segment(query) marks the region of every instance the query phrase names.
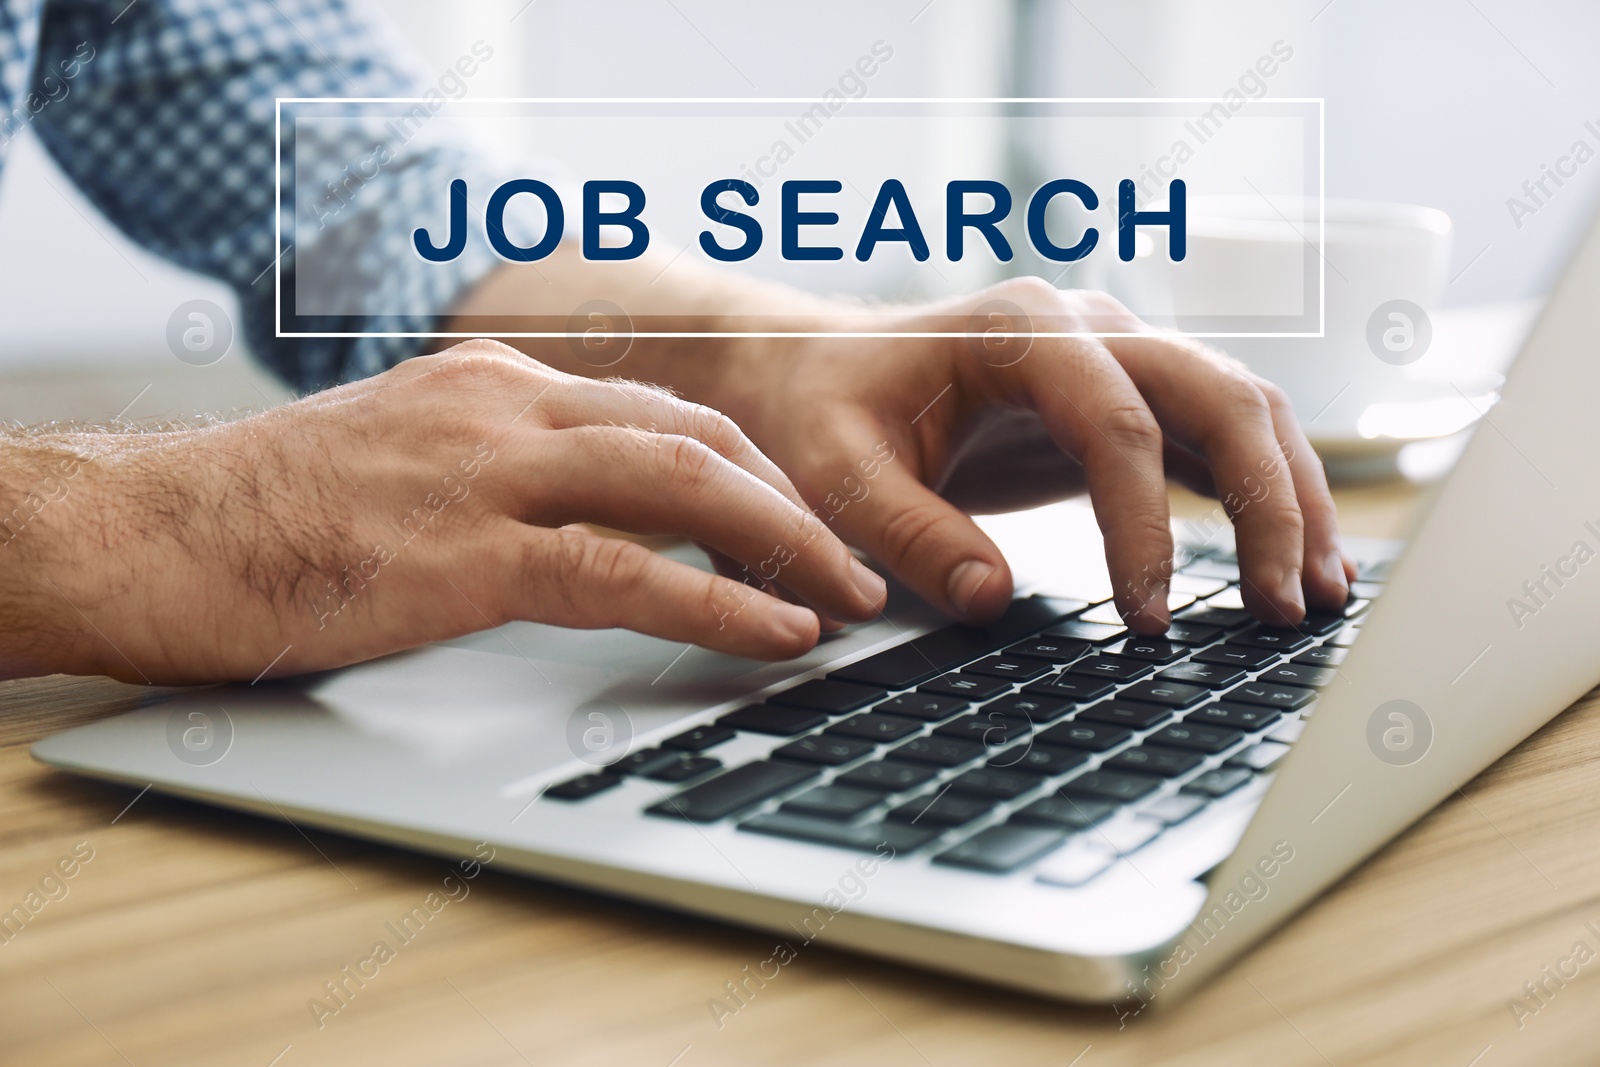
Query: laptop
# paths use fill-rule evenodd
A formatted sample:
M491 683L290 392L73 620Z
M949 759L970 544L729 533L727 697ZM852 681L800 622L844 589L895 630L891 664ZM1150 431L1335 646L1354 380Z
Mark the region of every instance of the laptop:
M1066 1000L1120 1003L1128 1012L1178 999L1600 681L1600 460L1588 434L1600 396L1600 237L1591 232L1453 472L1438 485L1409 543L1354 542L1361 573L1349 603L1292 629L1262 626L1244 613L1225 522L1181 528L1173 628L1160 640L1126 633L1111 606L1099 535L1088 509L1070 504L982 520L1016 569L1019 597L992 627L956 627L896 589L882 619L831 636L799 661L764 665L619 631L577 632L520 623L321 675L200 690L37 742L34 756L62 769L451 857L493 854L494 867L762 929L774 938L774 967L815 942ZM733 999L771 977L750 971L729 987Z

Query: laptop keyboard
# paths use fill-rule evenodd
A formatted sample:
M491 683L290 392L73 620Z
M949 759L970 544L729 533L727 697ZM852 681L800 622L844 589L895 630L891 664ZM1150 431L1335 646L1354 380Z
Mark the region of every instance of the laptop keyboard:
M1192 559L1174 578L1174 624L1161 637L1136 636L1123 627L1113 605L1044 597L1017 599L999 621L983 628L953 625L890 648L668 738L657 748L633 752L602 770L550 786L542 797L576 804L615 787L631 775L684 787L644 813L703 824L731 821L745 831L842 848L928 854L937 863L1000 876L1036 864L1040 881L1069 886L1084 884L1127 855L1269 772L1299 733L1320 689L1333 683L1383 571L1369 565L1342 611L1314 610L1294 629L1258 623L1242 609L1236 560L1226 554ZM772 740L767 756L725 768L714 749L744 734Z

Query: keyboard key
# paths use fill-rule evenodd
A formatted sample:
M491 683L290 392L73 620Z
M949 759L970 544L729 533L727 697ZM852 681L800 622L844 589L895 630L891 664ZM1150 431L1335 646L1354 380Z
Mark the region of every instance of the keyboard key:
M1219 753L1238 743L1246 735L1238 730L1222 726L1194 722L1194 715L1180 723L1171 725L1151 735L1147 741L1162 745L1188 749L1207 754Z
M1292 659L1293 663L1311 666L1336 667L1342 665L1348 653L1348 649L1324 644L1306 650Z
M1182 683L1214 689L1227 687L1245 679L1247 675L1244 670L1217 664L1197 662L1193 661L1179 664L1157 673L1157 679Z
M622 775L600 772L587 774L549 786L542 793L543 798L571 801L582 800L615 787L623 781Z
M1230 582L1224 579L1203 577L1180 572L1172 576L1169 585L1172 591L1191 595L1197 597L1209 597L1221 592L1227 588Z
M986 829L935 857L933 862L996 874L1008 873L1053 851L1065 840L1064 835L1056 831L1021 826L1001 825Z
M802 708L837 715L853 712L887 696L887 692L881 689L827 679L814 679L767 698L767 704Z
M1225 630L1233 629L1244 625L1250 621L1251 617L1242 607L1232 608L1211 605L1209 600L1181 613L1179 617L1183 623L1221 628Z
M1381 583L1386 580L1394 562L1394 560L1380 560L1359 562L1357 576L1359 581L1371 583Z
M1235 611L1244 611L1244 606L1240 589L1236 587L1231 587L1220 593L1206 599L1203 606L1208 609ZM1218 625L1222 623L1213 623Z
M1308 610L1304 619L1293 628L1304 633L1320 636L1340 629L1345 623L1345 614L1343 610L1335 611L1324 609L1313 608Z
M1146 817L1155 819L1167 826L1175 825L1191 817L1203 808L1207 802L1206 798L1197 794L1180 792L1154 801L1142 808L1140 814Z
M717 720L718 724L738 730L788 737L806 732L824 724L828 721L827 716L811 711L762 705L753 705L725 715Z
M1126 628L1119 624L1115 625L1101 624L1074 621L1053 627L1044 633L1043 637L1058 637L1084 641L1094 645L1105 644L1123 637L1127 634Z
M1193 561L1183 567L1181 573L1187 575L1220 579L1227 582L1237 582L1240 578L1240 572L1236 562L1226 562L1211 558L1202 558Z
M947 828L965 825L987 814L992 808L994 801L944 792L915 798L890 811L887 818L894 821L936 828Z
M1290 746L1272 741L1262 741L1229 759L1226 765L1238 768L1246 768L1256 771L1264 771L1276 764L1290 750Z
M911 852L937 837L941 831L938 827L911 826L891 823L871 823L859 826L850 826L838 822L780 813L758 816L739 825L741 830L849 849L872 852L888 847L892 854Z
M1218 798L1228 795L1244 785L1253 777L1248 769L1239 767L1226 766L1221 768L1206 771L1182 787L1181 792L1199 795L1209 798Z
M1113 601L1108 600L1097 605L1080 614L1075 622L1085 624L1101 625L1121 627L1125 624L1119 610Z
M1107 762L1105 766L1113 770L1137 773L1155 774L1164 777L1173 777L1186 773L1203 762L1204 756L1188 751L1147 744L1125 750Z
M854 761L874 751L875 746L870 742L845 738L818 735L804 737L775 749L770 754L772 758L831 766L837 766Z
M1108 845L1117 852L1124 855L1135 851L1155 838L1164 828L1164 824L1157 819L1121 814L1095 828L1087 835L1089 839Z
M1279 724L1267 733L1264 739L1286 744L1292 744L1299 740L1306 722L1302 719L1296 718L1286 720Z
M1362 615L1370 608L1372 600L1357 598L1352 597L1343 608L1342 612L1346 619L1355 619Z
M1187 647L1161 637L1136 637L1130 636L1110 651L1122 656L1149 662L1161 664L1171 663L1189 652Z
M1014 600L999 620L982 628L957 625L945 627L831 672L828 678L892 689L903 689L918 685L965 663L1023 639L1074 615L1088 605L1084 602L1045 597L1030 597Z
M1257 681L1265 681L1318 688L1324 687L1332 683L1337 673L1331 668L1289 663L1273 667L1258 677Z
M998 655L989 657L969 665L964 670L971 673L1018 682L1030 682L1050 672L1053 667L1048 663L1023 657Z
M1223 694L1227 700L1274 707L1284 710L1297 710L1312 702L1317 697L1316 690L1257 681L1244 684Z
M1261 625L1229 638L1229 644L1238 645L1283 653L1296 651L1312 643L1312 637L1293 628Z
M909 717L926 722L940 722L968 709L971 705L969 701L954 697L935 694L911 693L895 697L876 706L873 711Z
M959 738L976 742L992 749L1001 747L1018 738L1028 734L1032 724L1025 720L1012 718L981 712L958 718L935 729L935 736Z
M1035 741L1050 745L1059 745L1096 752L1108 751L1132 737L1132 731L1115 725L1089 721L1075 720L1054 726L1037 735Z
M1106 723L1138 730L1149 729L1171 718L1173 713L1168 709L1157 705L1135 703L1113 700L1091 706L1078 714L1072 724L1088 721Z
M1105 654L1099 654L1077 662L1067 668L1067 673L1077 675L1122 681L1126 681L1138 678L1150 673L1154 669L1149 663L1137 660L1125 659Z
M1033 683L1023 689L1023 695L1059 699L1075 704L1086 703L1100 698L1112 692L1115 687L1112 682L1066 674Z
M1089 758L1088 754L1081 750L1037 744L1032 744L1002 751L991 758L985 765L992 768L1006 769L1038 776L1056 777L1080 768Z
M1172 622L1164 636L1170 641L1193 646L1209 644L1221 638L1225 631L1219 626L1201 624L1180 618Z
M834 780L835 784L887 793L900 792L915 788L934 778L938 772L937 767L920 764L906 763L885 759L864 764L842 774Z
M966 763L986 754L987 750L981 743L949 737L932 736L913 740L894 749L891 754L896 759L944 767L953 767Z
M1004 650L1006 655L1034 658L1057 664L1071 662L1089 653L1093 646L1086 641L1062 639L1043 636L1030 639L1011 646Z
M921 730L925 724L916 719L875 712L857 714L831 726L824 731L824 735L855 738L877 742L897 741Z
M1039 787L1041 780L1037 776L1007 769L975 768L959 775L949 783L949 789L953 792L1006 800L1012 800Z
M1351 597L1361 599L1373 599L1381 595L1384 587L1381 583L1377 583L1358 580L1350 586Z
M1128 803L1139 799L1156 790L1162 782L1159 778L1144 775L1097 769L1066 782L1058 791L1063 796L1088 796L1098 799Z
M881 802L883 794L834 784L817 787L800 794L781 805L780 813L849 820Z
M689 788L646 809L651 814L680 817L694 822L707 823L717 821L816 777L820 772L817 768L765 761L754 761L729 770L718 776Z
M1116 860L1116 855L1095 842L1076 838L1050 854L1037 870L1035 877L1040 882L1052 885L1073 888L1086 884L1109 867Z
M953 696L973 701L982 701L994 698L1008 691L1011 683L997 679L962 673L943 675L918 687L918 691Z
M605 769L611 773L627 775L642 775L682 759L682 752L653 748L630 753L608 765Z
M1115 803L1083 797L1078 798L1056 795L1038 800L1012 815L1009 822L1030 825L1047 826L1069 831L1078 831L1087 829L1109 818L1118 809Z
M737 735L735 730L725 726L711 724L696 727L666 739L661 744L663 748L669 748L687 752L698 753L732 739Z
M1185 725L1203 724L1230 728L1248 733L1264 729L1270 726L1280 718L1281 712L1274 708L1265 706L1218 702L1201 708L1186 717Z
M1064 700L1037 697L1026 693L1006 696L982 705L980 712L987 714L996 714L1011 718L1023 719L1037 726L1055 721L1065 715L1072 708L1072 703Z
M1118 699L1157 704L1168 707L1179 708L1189 707L1213 695L1210 689L1168 680L1148 680L1130 686L1118 693Z
M1325 640L1324 647L1331 646L1339 648L1348 648L1352 646L1359 635L1360 627L1355 625L1348 625Z
M712 757L694 756L687 756L644 773L643 777L658 781L673 783L683 782L700 777L722 767L722 762Z
M1279 653L1257 648L1235 645L1230 643L1212 647L1197 653L1192 657L1195 662L1229 666L1248 671L1260 669L1278 661Z

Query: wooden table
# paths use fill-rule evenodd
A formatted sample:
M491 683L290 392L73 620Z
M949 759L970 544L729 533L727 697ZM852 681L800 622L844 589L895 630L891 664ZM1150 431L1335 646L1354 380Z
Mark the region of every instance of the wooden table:
M70 1064L407 1065L624 1064L654 1067L772 1063L905 1065L1030 1064L1418 1065L1593 1064L1600 1060L1600 710L1589 696L1473 782L1193 999L1120 1025L1109 1008L1072 1008L811 946L719 1029L706 1003L745 968L771 956L771 937L492 872L482 875L319 1029L308 1002L385 934L384 928L441 885L443 863L358 841L70 777L32 762L25 744L57 728L131 708L150 694L108 681L56 678L0 684L0 909L24 901L61 859L93 852L20 930L0 945L0 1064ZM1382 536L1401 532L1414 492L1394 485L1341 494L1347 531ZM1581 942L1592 958L1562 987L1548 977ZM1524 982L1546 983L1539 1000L1529 1000ZM1178 497L1179 511L1197 511L1193 498Z

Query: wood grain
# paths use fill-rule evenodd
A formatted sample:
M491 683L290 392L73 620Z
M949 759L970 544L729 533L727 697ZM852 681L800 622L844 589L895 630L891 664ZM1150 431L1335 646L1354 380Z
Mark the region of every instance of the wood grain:
M96 679L56 679L0 684L0 910L22 901L77 846L94 854L19 931L0 944L0 1064L329 1065L705 1064L1044 1065L1415 1065L1594 1064L1600 1006L1600 956L1519 1020L1508 1005L1582 941L1599 953L1600 867L1600 699L1592 693L1467 786L1192 1000L1124 1021L1108 1008L1070 1008L810 945L719 1027L707 1002L773 951L770 937L486 870L319 1027L308 1003L379 940L391 924L439 889L449 868L441 861L57 773L30 760L24 742L65 725L136 706L152 693ZM1383 535L1400 527L1408 495L1375 497L1358 532Z

